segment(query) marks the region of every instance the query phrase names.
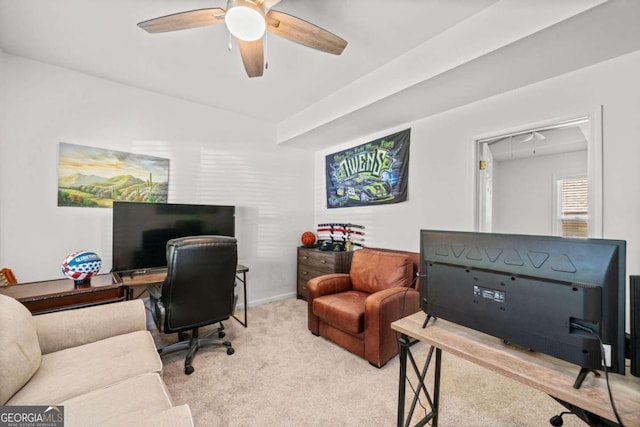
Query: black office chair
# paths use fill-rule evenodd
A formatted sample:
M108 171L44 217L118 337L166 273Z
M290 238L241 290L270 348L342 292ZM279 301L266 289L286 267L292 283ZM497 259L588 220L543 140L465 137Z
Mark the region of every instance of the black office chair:
M178 333L179 341L157 350L161 354L185 349L189 350L185 360L185 374L193 374L192 359L200 347L212 345L226 346L228 355L235 353L231 342L210 338L214 335L222 339L225 335L222 321L228 319L234 312L236 298L234 294L237 260L237 246L235 238L222 236L193 236L169 240L167 244L167 256L168 270L166 278L161 287L149 287L151 310L158 329L165 333ZM219 327L199 338L198 328L219 322Z

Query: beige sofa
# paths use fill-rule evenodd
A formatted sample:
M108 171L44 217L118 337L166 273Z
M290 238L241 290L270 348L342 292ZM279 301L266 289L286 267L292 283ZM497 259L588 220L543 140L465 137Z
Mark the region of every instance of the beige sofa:
M162 363L158 355L151 335L146 329L145 309L142 300L136 300L34 316L20 303L12 298L0 294L0 405L33 405L64 406L64 426L194 426L188 405L174 406L161 377Z

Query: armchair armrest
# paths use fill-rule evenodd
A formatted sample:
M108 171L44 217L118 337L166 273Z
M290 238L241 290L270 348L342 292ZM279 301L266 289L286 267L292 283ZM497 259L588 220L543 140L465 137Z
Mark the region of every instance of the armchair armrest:
M352 288L350 275L346 273L333 273L316 277L309 280L307 284L308 296L309 301L313 301L311 299L321 296L350 290Z
M352 287L350 275L346 273L330 273L310 279L307 283L308 299L308 329L315 335L319 335L319 318L314 314L313 305L314 299L321 296L333 294L350 290Z
M371 294L365 301L365 358L377 366L381 366L394 356L397 352L398 348L396 332L391 329L390 324L394 321L414 313L420 310L419 301L419 293L416 289L404 287L396 287L387 289Z
M45 354L71 347L82 345L110 337L146 329L146 313L143 301L138 299L129 301L44 314L34 316L39 341L42 353Z

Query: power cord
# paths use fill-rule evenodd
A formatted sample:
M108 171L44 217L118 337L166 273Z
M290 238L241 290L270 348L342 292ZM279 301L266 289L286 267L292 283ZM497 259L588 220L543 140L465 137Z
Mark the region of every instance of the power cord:
M604 343L602 341L600 336L594 331L587 327L571 321L570 326L574 328L588 333L592 335L597 338L600 345L601 357L603 364L603 368L605 375L607 389L612 410L620 427L625 427L618 413L611 390L606 362Z
M415 277L410 284L406 288L403 293L400 314L400 318L406 317L405 316L406 302L406 298L407 294L410 289L414 289L413 287L416 282L419 276L417 272ZM396 342L398 350L398 353L400 353L399 332L397 331L395 332L396 338Z
M573 412L569 411L564 411L559 414L552 417L551 417L549 421L551 425L555 427L559 427L563 426L563 421L562 416L568 414L573 414Z
M410 284L406 288L403 293L401 309L400 314L400 318L406 317L405 316L406 300L406 296L407 294L410 289L414 289L415 290L414 286L419 276L419 275L417 272L414 278Z

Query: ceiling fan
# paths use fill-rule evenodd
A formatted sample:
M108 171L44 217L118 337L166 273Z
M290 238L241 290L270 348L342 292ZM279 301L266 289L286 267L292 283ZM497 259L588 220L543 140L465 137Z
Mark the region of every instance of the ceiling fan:
M339 56L347 45L347 41L322 28L289 14L270 9L281 1L279 0L228 0L226 11L221 8L210 8L187 11L160 17L141 22L136 25L150 33L157 33L188 29L217 24L224 22L230 32L236 39L245 69L249 77L260 77L263 73L264 67L264 56L263 37L266 30L272 33L309 47Z

